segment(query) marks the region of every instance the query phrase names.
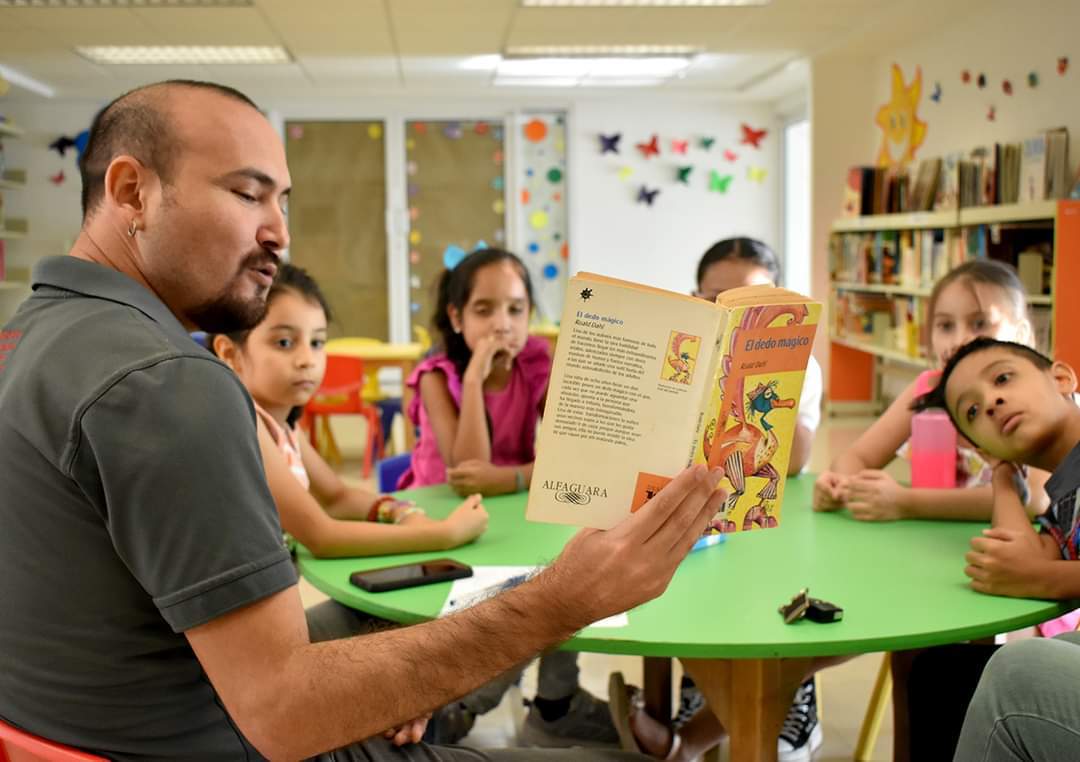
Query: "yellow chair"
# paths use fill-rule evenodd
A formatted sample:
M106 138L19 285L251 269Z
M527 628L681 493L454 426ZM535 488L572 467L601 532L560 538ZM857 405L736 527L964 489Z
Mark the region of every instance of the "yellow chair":
M865 762L871 759L884 714L889 705L892 689L891 656L888 652L883 654L882 659L860 731L854 755L855 762Z
M429 331L424 326L418 325L413 325L413 332L417 342L420 344L422 350L422 354L426 355L430 351L432 344L432 339Z

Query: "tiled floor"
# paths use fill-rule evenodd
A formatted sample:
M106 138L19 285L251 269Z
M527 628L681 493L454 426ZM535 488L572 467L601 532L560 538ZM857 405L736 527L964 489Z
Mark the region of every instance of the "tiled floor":
M882 658L881 654L866 654L842 665L823 671L820 678L824 744L814 759L818 762L835 762L852 759L861 724ZM849 418L824 419L816 437L809 470L816 472L824 469L835 455L850 445L871 419ZM637 657L583 654L580 661L583 687L599 696L606 696L608 676L613 670L621 670L630 682L641 684L641 662ZM480 718L467 743L485 747L502 747L514 744L514 727L516 712L511 709L512 699L508 696L497 709ZM871 760L886 760L891 758L892 728L890 712L886 712ZM302 581L301 590L306 606L323 599L323 595ZM523 696L532 696L535 686L535 668L526 672L522 687ZM899 478L906 478L906 465L896 462L888 470ZM352 438L349 431L342 431L339 441L348 455ZM351 474L359 473L359 465L350 460L342 471Z

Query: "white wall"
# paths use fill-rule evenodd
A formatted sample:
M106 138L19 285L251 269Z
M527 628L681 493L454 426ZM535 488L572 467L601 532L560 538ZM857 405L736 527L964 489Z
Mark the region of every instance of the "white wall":
M290 119L388 119L387 140L399 132L389 123L410 118L504 118L516 111L539 108L562 108L568 112L568 176L570 271L588 270L684 292L692 289L695 262L712 242L730 235L751 235L779 249L782 243L780 209L782 173L780 163L781 122L768 105L727 101L702 94L665 95L639 93L567 96L546 94L497 98L379 97L263 103L278 124ZM47 149L48 143L63 133L73 135L86 127L103 103L96 101L28 101L24 99L0 107L27 130L26 140L6 142L9 166L28 169L30 188L10 195L9 215L30 217L32 233L27 240L8 242L9 261L17 266L30 264L40 256L62 252L79 230L79 183L73 150L63 159ZM771 130L758 151L739 144L741 122ZM598 134L622 131L621 156L600 155ZM726 195L707 191L709 169L735 175ZM661 139L661 155L645 161L633 145L657 132ZM662 191L652 209L636 202L637 189L643 182ZM678 185L674 167L682 163L695 165L690 186ZM689 139L691 146L686 157L670 153L670 139ZM745 171L750 164L767 170L764 183L750 182ZM408 305L403 277L391 281L405 296L393 301L403 309ZM697 146L700 136L715 136L715 144L707 154ZM47 179L62 167L68 179L57 188ZM621 166L633 167L633 176L625 183L617 175ZM725 147L740 155L733 165L722 158ZM507 199L514 199L513 177L508 177ZM391 179L394 188L404 177Z
M623 100L578 102L573 110L570 125L571 260L574 268L645 282L655 286L685 292L693 289L696 262L710 245L721 238L737 235L757 237L779 250L782 242L780 223L780 158L781 123L769 109L747 104L714 105L683 102L658 103L641 97ZM759 150L739 144L741 122L770 129ZM619 156L600 154L599 133L622 132ZM707 190L710 169L734 176L725 195ZM644 160L634 144L647 141L654 132L660 134L661 156ZM635 201L641 184L661 190L652 208ZM686 156L670 153L670 139L690 139L691 145ZM694 165L688 186L676 182L677 165ZM768 173L763 184L747 179L747 166L763 167ZM716 142L708 153L697 145L699 136L715 136ZM721 157L724 149L731 149L740 157L733 164ZM634 171L627 181L619 179L619 169L625 166Z
M1075 0L988 0L980 13L952 26L926 30L917 40L882 55L874 64L876 104L886 103L890 94L890 67L893 62L900 64L909 82L917 64L922 68L924 94L918 114L928 125L926 139L916 158L926 158L997 141L1016 141L1048 128L1066 125L1074 142L1080 139L1080 42L1076 32L1080 25L1080 3ZM1071 64L1064 77L1056 72L1057 57L1068 56ZM862 122L876 143L880 131L873 124L873 113ZM1033 90L1027 83L1028 72L1037 71L1040 83ZM942 86L940 103L929 99L936 81ZM986 73L987 87L979 90L975 81L979 73ZM961 70L969 69L973 81L965 86L961 81ZM1002 89L1002 79L1010 80L1014 94L1006 95ZM1080 150L1073 149L1071 169L1080 161ZM987 120L989 106L995 106L995 121Z

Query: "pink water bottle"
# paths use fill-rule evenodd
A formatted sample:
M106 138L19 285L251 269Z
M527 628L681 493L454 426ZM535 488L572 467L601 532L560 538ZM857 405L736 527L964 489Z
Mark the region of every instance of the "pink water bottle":
M930 409L915 414L912 419L910 444L911 460L911 483L914 488L954 488L956 484L957 446L957 432L946 412L940 409ZM924 394L932 389L940 378L940 371L924 371L916 381L916 396Z

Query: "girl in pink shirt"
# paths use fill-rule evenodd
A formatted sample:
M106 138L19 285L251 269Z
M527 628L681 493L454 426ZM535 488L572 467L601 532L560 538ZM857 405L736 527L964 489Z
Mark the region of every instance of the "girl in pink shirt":
M528 335L528 324L533 302L531 282L526 268L514 254L498 249L481 249L469 255L453 269L443 272L433 324L441 338L437 352L421 363L407 381L416 393L407 413L420 432L410 468L400 479L399 488L448 483L460 494L498 495L526 489L531 480L537 422L542 411L551 365L546 341Z

